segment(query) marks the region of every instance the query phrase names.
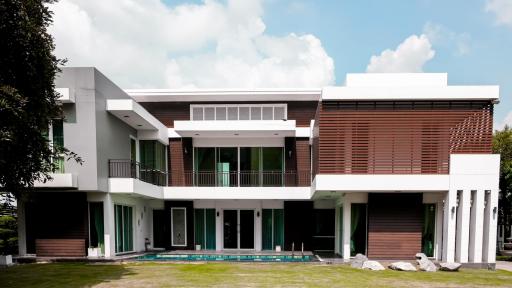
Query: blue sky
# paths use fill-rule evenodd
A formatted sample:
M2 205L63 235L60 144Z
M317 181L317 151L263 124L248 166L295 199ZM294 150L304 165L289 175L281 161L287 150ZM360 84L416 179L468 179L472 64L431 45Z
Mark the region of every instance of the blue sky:
M512 0L487 0L351 1L219 0L193 1L123 0L122 3L104 0L81 1L77 0L61 0L55 7L55 27L52 32L56 39L58 56L68 58L71 65L96 66L124 88L150 87L161 88L168 87L291 86L343 85L346 73L366 73L371 56L379 56L386 50L397 51L395 57L410 57L416 66L397 67L399 72L447 72L450 85L476 84L500 84L501 103L495 107L495 123L501 124L512 110ZM398 46L416 34L409 44L421 45L422 51L398 53ZM79 33L68 32L77 28L83 32ZM512 125L512 112L507 121ZM140 26L142 33L136 33Z
M450 84L499 84L501 91L501 103L494 108L496 121L503 119L512 109L512 27L496 25L494 14L485 11L485 1L462 1L458 0L442 1L403 1L397 0L377 1L266 1L264 18L269 33L278 35L292 32L299 33L311 33L318 37L329 55L333 58L335 65L336 84L342 84L346 73L365 72L369 57L389 48L393 49L411 34L421 34L426 23L434 23L458 34L465 33L469 35L469 51L464 55L457 55L452 43L440 43L432 46L436 53L435 57L424 65L424 72L448 72Z

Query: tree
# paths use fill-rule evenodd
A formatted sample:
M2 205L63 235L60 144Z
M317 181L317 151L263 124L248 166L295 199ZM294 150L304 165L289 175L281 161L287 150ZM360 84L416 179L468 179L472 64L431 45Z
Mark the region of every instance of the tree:
M81 163L81 159L74 153L69 151L63 147L50 147L48 139L44 135L52 120L58 118L62 119L61 108L57 102L58 96L55 90L54 81L56 74L60 72L59 65L63 65L65 61L57 58L53 54L54 46L53 39L47 31L48 26L52 24L52 12L48 9L47 5L55 2L50 0L0 0L0 34L2 55L0 61L0 186L4 192L8 192L18 199L25 192L31 190L35 181L40 181L44 182L51 179L50 173L56 170L58 165L51 160L64 156L67 160L73 159Z
M508 226L512 225L512 129L506 125L502 131L495 131L493 138L493 152L501 154L500 169L500 176L499 187L500 191L499 206L500 207L499 220L500 224Z

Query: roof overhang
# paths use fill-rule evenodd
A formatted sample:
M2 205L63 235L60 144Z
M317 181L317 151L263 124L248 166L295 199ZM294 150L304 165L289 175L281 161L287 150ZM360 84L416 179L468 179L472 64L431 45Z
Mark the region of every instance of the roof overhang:
M139 104L131 99L107 99L107 111L138 131L138 138L141 140L157 140L166 145L168 144L168 135L167 127L152 115Z
M126 89L125 92L138 102L242 102L265 101L317 101L321 98L321 88L273 88L271 89L248 89L244 90L240 89L156 89Z
M183 137L205 138L222 137L291 137L296 137L296 120L263 120L259 121L247 120L239 120L237 121L174 121L174 132Z
M75 96L73 92L70 88L55 88L56 92L59 94L59 98L57 100L61 103L75 103Z
M420 100L430 101L435 100L487 100L495 102L499 101L499 86L496 85L492 86L448 86L442 87L438 86L418 87L406 87L402 86L394 87L326 87L322 89L322 101L377 101L397 101Z

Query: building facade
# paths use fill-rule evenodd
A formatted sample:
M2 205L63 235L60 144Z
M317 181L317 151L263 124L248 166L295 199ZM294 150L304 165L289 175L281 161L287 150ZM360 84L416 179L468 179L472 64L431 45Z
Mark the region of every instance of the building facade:
M54 256L85 256L98 253L108 258L127 253L159 248L167 250L304 250L338 254L346 260L360 252L372 259L413 259L421 251L438 261L485 264L495 263L499 168L499 155L491 154L493 107L499 101L499 88L495 86L449 86L446 74L348 74L344 86L307 89L184 90L122 90L94 68L65 68L55 83L61 93L65 121L54 121L47 134L52 145L63 145L84 159L83 165L57 158L60 168L48 183L37 183L32 200L19 203L19 242L21 255Z

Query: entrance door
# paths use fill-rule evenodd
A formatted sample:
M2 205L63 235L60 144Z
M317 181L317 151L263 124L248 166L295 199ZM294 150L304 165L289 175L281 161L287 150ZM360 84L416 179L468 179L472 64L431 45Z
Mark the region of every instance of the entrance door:
M224 237L224 249L254 249L254 210L223 210L224 222L224 227L223 231Z

